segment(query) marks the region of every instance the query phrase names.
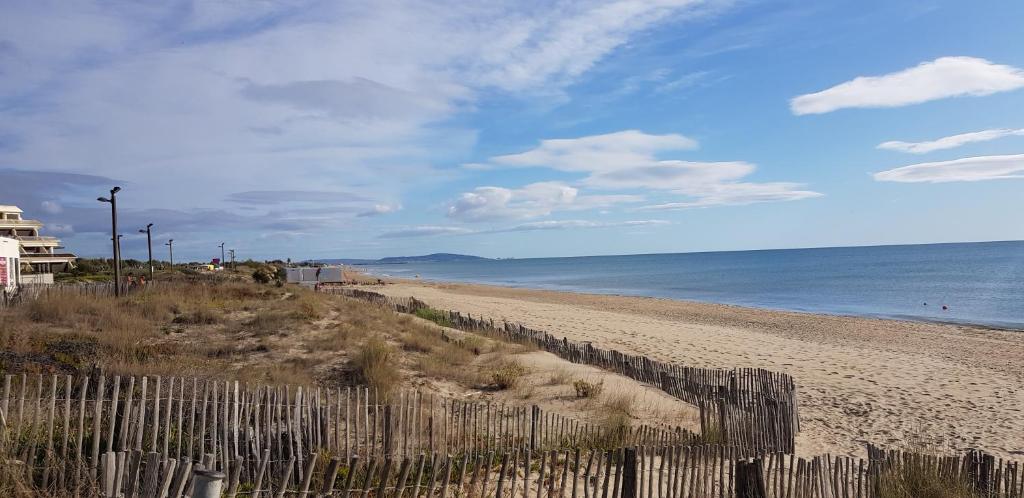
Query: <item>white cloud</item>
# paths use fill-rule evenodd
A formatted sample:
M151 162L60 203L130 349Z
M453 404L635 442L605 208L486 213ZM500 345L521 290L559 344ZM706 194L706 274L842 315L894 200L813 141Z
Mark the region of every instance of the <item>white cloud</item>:
M375 204L373 207L365 211L360 212L357 216L362 217L367 217L393 213L402 209L401 204Z
M492 158L492 162L500 165L517 166L541 166L569 172L590 172L613 171L632 168L649 162L655 153L674 150L689 150L697 148L698 144L695 140L678 134L653 135L636 130L626 130L618 132L568 139L552 139L542 140L540 146L526 152L499 156Z
M41 209L45 212L49 214L58 214L63 211L63 207L59 202L51 200L48 200L41 202Z
M652 135L634 129L621 132L570 139L543 140L538 147L522 153L492 157L492 164L523 167L537 166L587 175L579 183L584 186L601 189L664 191L688 197L686 201L649 206L648 209L675 209L700 206L731 205L798 200L819 197L820 193L801 189L801 184L786 182L758 183L740 182L756 170L756 165L741 161L709 162L659 159L658 154L671 151L688 150L698 147L695 140L678 134Z
M578 189L559 182L538 182L517 189L489 186L479 187L470 192L463 193L448 206L447 213L449 217L466 221L485 221L503 219L519 219L545 216L557 211L591 209L620 203L641 201L642 197L631 195L580 195Z
M845 108L872 108L905 106L945 98L961 96L983 96L1024 87L1024 71L1011 66L996 64L984 59L971 57L944 57L904 70L879 76L862 76L816 93L801 95L792 99L790 105L792 112L797 115L825 113Z
M876 148L887 150L892 150L916 154L922 154L934 151L954 148L971 143L988 141L1011 136L1024 136L1024 129L991 129L975 132L971 132L944 137L931 141L917 142L889 141L879 144Z
M970 157L947 161L921 163L893 169L876 173L873 176L876 181L919 183L970 182L988 180L1024 178L1024 154L1017 155L1005 155Z

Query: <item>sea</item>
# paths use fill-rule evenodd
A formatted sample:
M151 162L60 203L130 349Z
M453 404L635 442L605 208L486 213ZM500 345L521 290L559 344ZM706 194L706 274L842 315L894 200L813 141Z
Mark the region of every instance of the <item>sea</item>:
M1024 331L1024 241L995 242L682 253L512 259L496 259L368 265L358 267L373 274L438 281L464 282L541 289L687 300L780 310L970 324Z

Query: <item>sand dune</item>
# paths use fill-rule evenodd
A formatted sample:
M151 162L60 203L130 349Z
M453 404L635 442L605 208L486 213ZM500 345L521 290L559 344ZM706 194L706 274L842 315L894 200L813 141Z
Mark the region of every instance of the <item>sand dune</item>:
M580 294L460 284L401 282L371 289L395 296L415 296L437 307L521 323L572 339L591 341L602 346L696 366L717 367L762 367L791 373L798 381L803 429L798 441L799 454L862 454L864 441L892 447L908 447L942 451L981 448L1003 457L1024 455L1024 333L950 325L771 311L730 306L658 299Z

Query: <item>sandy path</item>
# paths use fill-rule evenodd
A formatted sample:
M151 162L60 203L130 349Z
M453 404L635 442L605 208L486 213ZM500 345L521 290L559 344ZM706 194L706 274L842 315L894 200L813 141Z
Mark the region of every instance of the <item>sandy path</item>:
M864 440L887 446L924 448L928 450L982 448L999 456L1020 458L1024 450L1024 333L947 325L768 311L719 305L644 298L590 295L471 285L404 282L370 289L396 296L415 296L434 306L518 322L577 340L586 340L602 346L696 366L721 367L761 367L788 372L796 378L799 387L803 430L797 442L800 454L828 452L862 456Z

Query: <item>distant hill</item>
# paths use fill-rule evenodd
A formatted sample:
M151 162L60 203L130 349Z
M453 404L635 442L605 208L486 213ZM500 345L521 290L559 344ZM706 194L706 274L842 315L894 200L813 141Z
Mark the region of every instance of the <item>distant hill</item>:
M377 260L377 264L394 264L403 263L426 262L446 262L461 261L482 260L489 259L477 256L445 253L437 253L428 255L418 256L388 257Z
M428 262L443 262L483 260L490 259L477 256L447 253L436 253L428 255L412 256L387 257L374 260L370 259L324 259L316 260L317 263L336 264L363 265L386 264L398 264Z

